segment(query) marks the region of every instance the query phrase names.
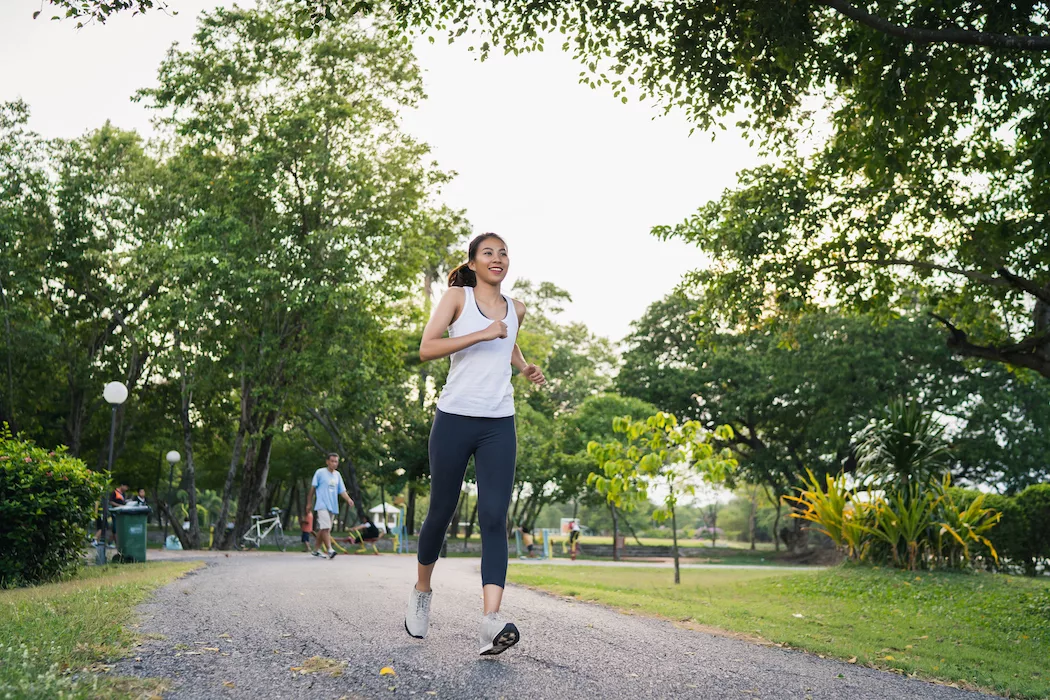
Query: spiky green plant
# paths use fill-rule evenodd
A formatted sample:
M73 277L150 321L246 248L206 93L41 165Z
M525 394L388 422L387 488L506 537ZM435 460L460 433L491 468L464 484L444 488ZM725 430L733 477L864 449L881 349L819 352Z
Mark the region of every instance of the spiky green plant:
M918 486L920 493L931 480L939 480L946 469L950 451L944 435L944 427L929 413L923 411L920 404L899 399L889 405L883 417L873 420L855 436L859 474L873 477L876 484L899 491L907 498L914 492L913 486Z

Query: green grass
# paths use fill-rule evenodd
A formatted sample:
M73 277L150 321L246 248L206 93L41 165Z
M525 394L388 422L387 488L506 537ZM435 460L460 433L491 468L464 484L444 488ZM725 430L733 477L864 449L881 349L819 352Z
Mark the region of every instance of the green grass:
M715 548L710 547L710 539L679 538L678 543L680 549L714 549L720 551L728 549L750 551L750 543L731 540L719 539ZM637 541L629 535L625 539L626 546L637 546L639 540L645 546L663 546L670 547L674 544L671 538L640 537ZM581 544L604 545L612 545L613 541L611 536L581 536ZM773 543L756 542L756 551L764 553L773 553L775 548ZM556 535L551 539L560 549L562 541L567 541L567 537L560 535ZM475 542L480 542L480 534L476 530L471 536L470 541ZM462 535L456 539L450 539L449 542L462 542ZM415 535L410 538L416 540Z
M1048 581L988 574L921 573L850 567L800 573L765 570L682 570L682 584L675 587L670 569L542 566L512 566L509 579L516 583L632 611L723 630L861 664L989 690L1012 697L1050 698L1050 585Z
M123 626L134 618L134 606L155 589L202 565L198 562L163 562L86 568L69 581L21 589L0 590L0 673L0 697L24 698L28 700L60 697L81 698L117 698L156 694L165 684L157 680L110 677L104 674L108 669L105 662L125 656L135 641L135 635Z
M684 538L680 537L677 543L680 549L691 549L700 548L724 550L722 549L750 550L750 543L723 539L717 540L717 547L711 548L709 538L701 539ZM624 543L628 546L637 546L639 540L645 546L663 546L670 547L674 544L672 538L639 537L637 542L632 536L627 536ZM581 536L581 544L597 544L612 545L612 537L600 536ZM774 552L774 543L756 543L756 550L763 552ZM560 543L563 538L559 535L552 539L556 543Z

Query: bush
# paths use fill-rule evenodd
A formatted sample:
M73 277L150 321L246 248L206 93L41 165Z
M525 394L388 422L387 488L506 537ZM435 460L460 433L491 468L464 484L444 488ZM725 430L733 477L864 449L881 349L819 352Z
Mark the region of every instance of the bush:
M48 451L33 444L13 438L5 425L0 434L0 552L0 586L5 587L33 584L55 579L74 571L82 560L87 532L106 483L104 476L89 470L81 460L68 456L63 449Z
M1003 514L999 525L987 535L1003 561L1003 568L1009 571L1023 572L1028 575L1035 575L1039 562L1046 564L1050 556L1050 484L1031 485L1018 495L1013 497L988 493L983 504ZM948 491L960 503L968 504L979 495L978 491L952 488Z
M1026 574L1035 575L1037 563L1042 562L1044 566L1050 566L1050 484L1036 484L1028 487L1013 499L1023 515L1027 528L1027 545L1024 550Z

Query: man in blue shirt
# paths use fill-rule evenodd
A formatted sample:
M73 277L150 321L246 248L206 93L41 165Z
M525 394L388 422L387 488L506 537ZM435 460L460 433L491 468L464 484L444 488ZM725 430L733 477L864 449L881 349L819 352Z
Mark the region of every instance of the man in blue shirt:
M347 493L341 473L338 470L339 456L336 452L327 454L326 466L315 471L307 499L307 510L315 510L317 515L316 520L318 531L318 547L313 554L324 557L323 551L327 551L327 558L331 559L336 556L331 537L331 528L338 514L340 497L353 507L354 503Z

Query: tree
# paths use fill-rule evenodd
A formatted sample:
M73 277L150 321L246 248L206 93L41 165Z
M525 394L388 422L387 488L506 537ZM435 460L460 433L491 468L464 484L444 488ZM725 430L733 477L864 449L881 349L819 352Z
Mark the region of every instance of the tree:
M399 131L395 109L413 105L422 95L419 74L406 41L391 38L373 23L329 24L317 31L298 17L293 2L273 0L256 10L220 9L203 16L192 47L171 51L159 70L159 86L140 93L170 129L177 229L172 245L176 253L172 285L198 304L188 311L208 329L200 344L219 356L229 391L239 403L239 416L223 492L227 505L240 481L235 539L249 527L249 517L266 498L270 458L276 436L290 423L318 430L325 436L321 449L340 451L352 491L358 496L354 457L360 430L374 426L391 388L404 382L395 314L426 260L429 197L447 177L423 163L426 148Z
M776 507L810 469L819 474L854 468L853 436L894 397L922 396L925 404L951 426L951 439L965 445L951 466L955 476L998 485L1034 483L1044 473L1048 453L1041 450L1039 434L1030 429L1043 411L1036 396L1050 398L1050 393L1010 393L998 387L1032 387L1022 377L999 366L975 367L954 357L941 345L935 325L918 315L880 317L828 310L782 313L744 329L728 332L718 324L717 304L681 291L653 304L634 327L617 384L620 392L650 401L661 409L699 420L709 427L727 423L734 428L734 449L741 464L735 475L747 483L761 484ZM1000 450L1003 444L1016 445L1019 459L1005 464ZM996 397L987 407L983 396Z
M711 442L714 436L724 441L732 438L732 429L721 425L711 434L697 421L687 421L679 427L677 417L660 412L643 420L633 421L627 417L614 420L614 431L624 435L624 442L617 440L602 444L591 442L587 450L598 462L600 471L589 474L588 483L618 507L628 511L648 500L650 488L667 489L663 499L664 508L653 512L657 521L671 520L676 584L680 583L679 557L675 508L681 496L695 494L697 478L709 484L723 483L736 463L727 447L717 451Z
M581 323L560 323L557 317L572 300L568 292L549 282L542 282L537 285L523 278L515 283L511 294L526 305L528 312L526 324L519 333L519 344L528 360L543 366L547 382L542 388L519 380L515 387L517 396L521 396L538 411L552 417L572 410L588 397L596 395L610 388L618 363L616 353L608 339L594 335Z
M962 355L1026 367L1050 377L1050 292L1043 212L1050 209L1050 167L1043 151L1050 135L1050 40L1047 15L1042 5L919 1L870 9L844 0L815 0L784 5L758 2L512 2L508 0L436 0L393 3L405 26L445 29L451 37L469 34L483 57L500 46L507 52L542 50L550 32L561 31L565 45L587 69L580 79L592 85L605 84L624 100L637 92L685 110L701 130L732 120L773 154L788 155L802 142L818 145L812 158L792 158L784 168L763 167L744 174L743 187L678 227L657 227L656 234L692 240L717 260L715 272L698 278L708 291L717 291L730 319L743 322L789 300L819 302L831 290L843 305L896 310L918 288L929 309L942 320L950 347ZM825 144L812 137L816 113L828 119L831 129Z
M117 377L128 385L132 400L118 409L117 455L123 450L130 412L134 415L141 386L150 372L151 348L142 331L143 309L157 290L156 250L164 228L154 186L158 167L137 136L108 125L75 140L47 140L26 129L29 107L20 102L0 105L0 175L0 252L5 263L0 279L3 320L2 362L4 377L0 410L12 425L49 444L66 444L75 457L91 454L99 469L104 468L109 421L98 387Z
M950 346L963 355L1025 367L1050 377L1050 294L1042 215L1050 208L1049 167L1043 150L1050 134L1050 35L1043 5L919 1L870 9L844 0L813 0L785 6L751 0L593 3L588 1L519 3L508 0L433 0L392 3L404 26L446 29L451 36L475 35L482 57L498 46L511 53L543 49L547 32L559 30L567 37L563 45L588 67L582 78L591 85L606 84L625 101L634 89L686 110L701 129L724 125L731 118L750 135L766 139L768 150L787 152L812 133L814 103L825 108L833 135L813 158L780 169L762 168L748 174L740 197L724 197L726 206L703 209L695 222L656 233L692 239L724 261L723 275L707 278L712 288L725 292L728 312L743 317L766 308L770 289L785 297L820 298L830 286L846 304L893 307L902 288L920 282L931 309L943 320ZM299 8L320 18L380 7L380 2L333 0ZM57 0L75 14L107 13L136 5L130 0L111 5L94 0ZM741 303L747 297L761 296L761 304Z

